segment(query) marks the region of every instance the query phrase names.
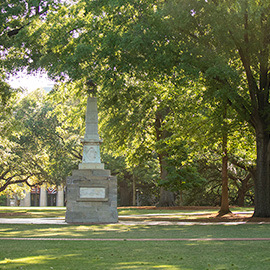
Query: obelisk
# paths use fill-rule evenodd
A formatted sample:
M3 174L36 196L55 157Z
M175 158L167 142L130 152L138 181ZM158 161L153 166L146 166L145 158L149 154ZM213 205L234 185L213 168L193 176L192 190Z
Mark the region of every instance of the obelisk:
M118 222L117 203L117 180L115 176L111 176L110 170L104 170L104 165L101 161L100 156L100 145L102 141L100 140L98 132L98 121L97 98L88 96L86 114L85 133L84 137L81 141L83 145L83 157L78 170L74 170L71 176L67 178L66 193L66 222L71 223L92 223L96 224L107 223L114 223Z
M98 117L97 102L97 98L89 96L87 101L86 120L85 136L84 137L81 141L83 145L83 154L82 163L79 164L79 169L104 169L104 165L105 164L101 163L100 156L100 145L102 141L100 140L98 132Z

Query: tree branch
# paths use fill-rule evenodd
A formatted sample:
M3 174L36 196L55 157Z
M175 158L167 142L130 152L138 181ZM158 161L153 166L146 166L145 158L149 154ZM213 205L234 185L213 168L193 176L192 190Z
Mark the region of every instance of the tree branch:
M27 176L23 179L14 180L12 181L13 178L19 176L17 175L16 175L9 177L5 183L0 187L0 192L4 191L9 185L21 183L25 182L32 176L31 174Z
M229 157L229 161L234 165L251 173L254 173L255 169L253 165L249 165L249 166L238 161L239 160L234 159L234 157L230 156Z

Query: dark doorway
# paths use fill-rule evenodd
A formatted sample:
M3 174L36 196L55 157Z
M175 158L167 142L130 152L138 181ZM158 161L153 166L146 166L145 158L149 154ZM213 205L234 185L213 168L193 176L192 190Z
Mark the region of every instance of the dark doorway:
M37 185L36 187L32 187L31 190L31 206L39 206L40 204L40 189Z
M40 195L37 193L31 193L31 206L39 206Z
M47 206L56 206L56 194L49 194L48 192L47 197Z
M47 190L47 206L56 206L57 196L57 189L53 188L54 187L49 187Z

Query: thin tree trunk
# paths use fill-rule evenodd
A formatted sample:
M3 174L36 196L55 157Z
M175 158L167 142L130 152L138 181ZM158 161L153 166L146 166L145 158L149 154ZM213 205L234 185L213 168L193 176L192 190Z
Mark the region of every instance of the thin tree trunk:
M158 142L167 138L171 136L171 133L166 130L162 130L162 123L164 119L164 118L168 113L168 108L162 111L157 111L156 114L155 128L156 132L156 138ZM175 202L174 193L165 189L165 187L161 186L160 191L160 197L158 205L159 206L167 207L168 206L174 206ZM167 166L166 159L168 155L169 154L162 150L158 154L160 169L160 177L163 182L166 182L168 174L167 170L166 169Z
M221 203L221 207L219 213L219 215L224 215L231 212L229 208L229 199L228 180L228 163L227 144L227 140L224 140L223 143L223 148L222 167L222 188Z
M183 192L184 191L180 190L180 197L179 206L183 206Z
M173 192L167 190L163 187L161 185L160 193L160 197L159 201L158 206L163 207L175 206L175 197ZM166 182L168 173L166 169L166 163L165 159L161 154L160 158L161 176L161 180L165 180Z
M238 194L237 205L241 207L244 207L245 197L245 191L243 187L244 186L241 186L238 191Z
M250 188L248 184L248 183L252 176L250 172L245 178L241 180L241 185L238 190L238 194L237 205L243 207L244 207L245 203L245 199L246 193L249 189Z
M133 206L136 206L136 180L134 174L133 177Z
M221 203L221 207L219 213L220 216L231 212L229 208L229 199L228 180L228 152L227 148L228 142L228 130L226 121L227 115L227 110L225 107L224 111L223 120L222 134L223 132L222 145L222 188Z

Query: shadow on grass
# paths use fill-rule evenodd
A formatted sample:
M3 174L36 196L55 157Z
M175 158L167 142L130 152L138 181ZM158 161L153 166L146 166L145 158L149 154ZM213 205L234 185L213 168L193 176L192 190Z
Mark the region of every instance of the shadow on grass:
M190 243L186 242L115 242L88 242L44 241L39 242L35 241L3 241L0 250L0 268L9 269L81 269L103 269L101 270L111 269L197 269L269 269L269 242L264 241L260 242L194 242Z

